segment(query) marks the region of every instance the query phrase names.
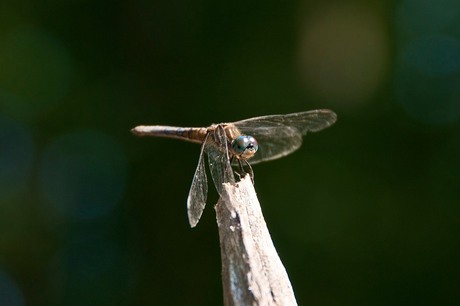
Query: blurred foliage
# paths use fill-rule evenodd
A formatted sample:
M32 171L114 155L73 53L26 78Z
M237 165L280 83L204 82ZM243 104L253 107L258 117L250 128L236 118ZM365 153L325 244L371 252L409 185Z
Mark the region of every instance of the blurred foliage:
M200 151L196 145L165 139L135 138L128 131L137 124L161 124L181 126L200 126L269 114L329 108L339 113L338 124L320 133L307 136L303 148L289 157L254 167L257 190L274 242L288 271L300 305L456 305L459 299L460 187L460 4L458 0L344 1L256 1L251 2L179 1L54 1L8 0L0 2L0 305L218 305L222 303L219 245L212 204L218 199L213 187L199 227L190 230L186 217L185 201Z

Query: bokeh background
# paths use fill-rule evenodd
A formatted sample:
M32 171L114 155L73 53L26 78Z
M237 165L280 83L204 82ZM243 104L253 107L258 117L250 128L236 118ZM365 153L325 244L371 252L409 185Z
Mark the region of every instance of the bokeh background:
M144 1L73 0L65 1L4 0L0 2L0 305L222 305L219 245L213 205L218 199L214 188L210 188L208 206L198 227L190 230L186 215L186 198L199 155L198 145L168 139L136 138L128 130L139 124L200 126L264 115L330 107L338 114L338 122L327 130L307 136L301 149L286 158L254 166L257 190L273 240L287 269L300 305L458 305L460 294L460 6L459 0L341 1Z

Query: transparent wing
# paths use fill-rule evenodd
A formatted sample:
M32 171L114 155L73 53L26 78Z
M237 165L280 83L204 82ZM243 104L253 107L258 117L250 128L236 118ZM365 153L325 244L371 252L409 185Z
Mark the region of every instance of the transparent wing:
M279 158L291 153L300 147L302 143L302 136L307 134L307 132L316 132L328 127L335 123L337 116L333 111L321 109L284 115L272 115L257 117L239 121L233 123L242 133L255 137L260 147L254 157L250 159L251 164Z
M192 228L196 226L200 219L206 204L207 194L208 190L206 170L205 171L204 152L205 148L209 134L208 134L205 139L204 143L202 144L198 163L192 182L187 201L187 209L189 221L190 225Z
M210 136L207 142L205 147L205 151L208 155L208 159L211 175L219 195L222 195L223 183L235 183L235 179L233 173L230 163L229 157L227 136L222 126L218 125L212 136Z

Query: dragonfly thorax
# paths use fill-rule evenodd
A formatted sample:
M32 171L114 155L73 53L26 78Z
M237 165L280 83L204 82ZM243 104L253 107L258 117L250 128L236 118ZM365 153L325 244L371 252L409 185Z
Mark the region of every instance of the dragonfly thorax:
M246 160L250 158L257 152L258 148L258 144L255 138L251 136L247 135L240 135L233 140L231 144L231 149L233 154L238 158L244 159Z

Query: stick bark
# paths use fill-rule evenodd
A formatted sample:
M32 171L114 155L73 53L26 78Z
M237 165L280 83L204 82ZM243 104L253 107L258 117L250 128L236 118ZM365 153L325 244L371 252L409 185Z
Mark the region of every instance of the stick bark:
M229 184L224 184L223 193L219 201L215 206L220 240L222 264L222 275L224 298L224 306L230 306L260 305L267 306L286 306L297 305L292 287L285 269L277 253L268 231L254 187L248 175L235 185Z

